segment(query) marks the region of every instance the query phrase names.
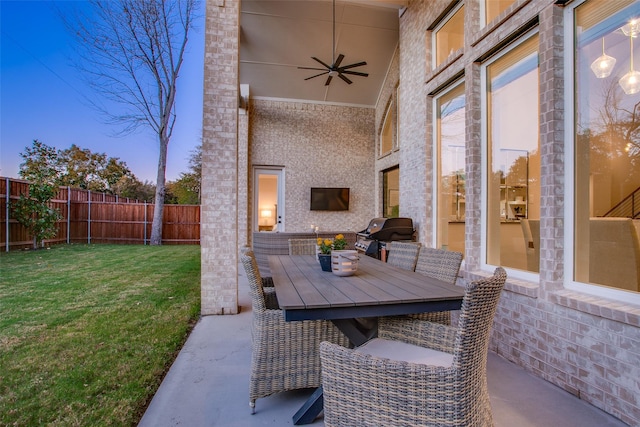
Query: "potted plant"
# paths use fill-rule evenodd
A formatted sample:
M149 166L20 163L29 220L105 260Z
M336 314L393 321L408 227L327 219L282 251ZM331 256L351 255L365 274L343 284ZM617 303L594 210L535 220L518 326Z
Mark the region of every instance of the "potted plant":
M333 246L331 264L331 268L334 274L341 276L348 276L354 274L357 269L359 257L356 250L347 250L346 248L348 244L343 234L337 234L333 242Z
M317 243L319 252L317 256L323 271L331 271L331 253L333 242L333 240L329 239L324 239L318 236Z

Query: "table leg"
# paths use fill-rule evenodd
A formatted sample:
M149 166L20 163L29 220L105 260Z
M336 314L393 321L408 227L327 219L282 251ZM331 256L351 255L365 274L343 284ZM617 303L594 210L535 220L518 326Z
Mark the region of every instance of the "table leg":
M362 345L377 335L377 318L364 318L362 319L332 319L332 321L340 331L346 335L354 347ZM323 391L322 386L319 386L296 413L293 417L293 421L294 425L302 425L312 423L317 417L323 409Z
M313 393L304 404L296 413L293 417L294 426L295 425L311 424L323 409L323 390L321 385Z
M353 346L357 347L362 345L377 335L377 324L378 326L377 318L365 318L361 319L332 319L332 321L337 328L347 336Z

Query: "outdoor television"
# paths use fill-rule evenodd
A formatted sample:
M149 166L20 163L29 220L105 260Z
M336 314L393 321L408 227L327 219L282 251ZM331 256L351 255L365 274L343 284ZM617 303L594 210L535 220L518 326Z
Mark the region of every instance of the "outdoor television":
M349 210L349 198L350 188L311 188L310 206L310 210L323 211L344 211Z

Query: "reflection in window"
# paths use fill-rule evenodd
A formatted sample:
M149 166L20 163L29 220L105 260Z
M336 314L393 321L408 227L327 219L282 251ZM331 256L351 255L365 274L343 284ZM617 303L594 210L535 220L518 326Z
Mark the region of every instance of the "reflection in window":
M516 1L514 0L485 0L485 21L487 24L492 22L492 21L512 4Z
M386 111L384 120L382 128L380 135L380 155L383 155L392 151L394 139L394 131L393 133L394 128L393 124L394 114L394 106L395 104L392 99Z
M464 6L461 6L447 19L441 27L435 29L434 40L434 68L444 62L450 54L464 46Z
M575 109L576 113L575 140L575 231L574 276L576 281L638 291L640 284L639 245L640 213L640 80L633 82L633 72L640 70L640 3L629 0L619 0L614 2L587 1L575 9L576 40L575 77ZM637 62L632 64L632 51Z
M437 229L436 236L438 248L456 251L464 253L465 207L466 203L465 170L465 102L464 85L460 85L436 99L436 147L439 159L437 185Z
M538 272L539 242L529 238L532 222L539 224L540 178L539 144L538 37L536 34L517 46L506 54L487 66L487 128L488 150L487 215L487 263L534 272Z
M399 217L399 167L394 168L383 171L383 217L388 218L392 218Z

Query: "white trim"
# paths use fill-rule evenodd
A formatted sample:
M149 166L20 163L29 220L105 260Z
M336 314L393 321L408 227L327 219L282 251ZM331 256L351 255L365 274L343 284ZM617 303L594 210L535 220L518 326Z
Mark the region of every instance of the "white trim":
M565 184L564 227L564 285L565 289L631 304L640 304L640 293L601 285L574 281L575 257L574 249L575 225L574 211L575 207L575 131L576 120L575 113L575 78L574 68L576 51L575 46L575 9L588 0L574 2L566 7L564 11L564 39L566 44L571 42L571 48L565 47L564 76L565 132L564 136L565 150L565 169L564 180Z
M398 57L398 64L399 62L399 46L400 48L399 41L397 44L386 71L384 79L382 80L383 84L381 85L380 89L376 98L375 106L378 106L381 101L381 98L385 88L385 83L388 83L387 80L392 69L392 65L397 54ZM394 86L396 90L400 87L396 85L396 82L394 82Z
M438 181L441 171L441 157L442 149L440 149L440 154L438 157L438 135L437 128L439 110L438 105L440 99L454 90L461 86L465 86L465 103L464 107L465 121L463 124L466 128L467 103L466 96L466 80L462 77L447 85L438 91L437 95L432 98L432 142L431 146L432 152L432 186L434 196L432 199L432 240L431 245L437 249L439 216L438 208L440 195L438 191ZM467 163L466 156L467 142L465 137L465 177ZM465 236L466 234L466 211L465 213ZM466 194L466 183L465 185L465 196Z
M277 178L277 209L275 221L278 232L284 232L285 228L285 221L286 217L285 212L285 207L286 203L285 198L285 167L269 166L258 165L253 167L253 183L252 187L253 195L252 223L253 231L259 231L259 214L260 208L258 204L258 192L259 188L258 183L258 175L275 175Z
M480 91L481 100L480 104L481 120L481 151L480 162L481 178L480 201L481 205L480 232L480 269L484 271L490 271L495 269L495 266L486 265L487 251L487 208L487 179L488 175L487 168L488 151L487 96L487 68L496 58L480 65Z

